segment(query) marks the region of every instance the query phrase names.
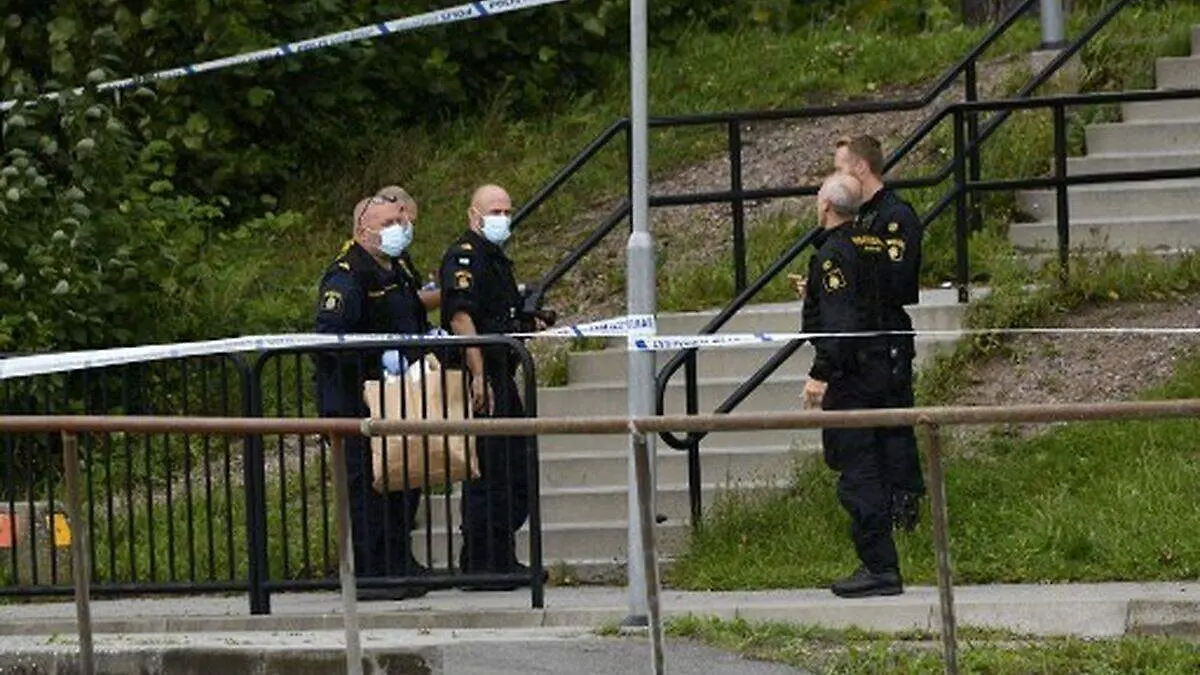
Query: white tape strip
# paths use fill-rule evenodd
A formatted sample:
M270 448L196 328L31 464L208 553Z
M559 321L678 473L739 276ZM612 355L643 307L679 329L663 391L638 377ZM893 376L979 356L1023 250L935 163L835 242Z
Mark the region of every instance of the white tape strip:
M470 3L376 24L247 53L103 83L97 86L98 91L118 90L153 82L180 78L242 65L281 58L305 52L353 42L371 39L431 26L443 25L557 3L566 0L482 0ZM9 110L20 102L12 100L0 103L0 112ZM41 95L37 100L55 100L61 97L60 92ZM83 94L84 87L73 89L75 95Z
M781 333L654 336L649 338L629 336L628 349L639 351L669 351L687 349L702 349L740 347L748 345L828 338L857 338L907 335L930 338L958 338L972 336L1001 335L1081 335L1085 334L1118 335L1200 335L1200 327L1165 327L1161 328L1119 327L1093 327L1089 328L1032 328L974 329L918 331L889 331L830 333Z
M612 319L550 329L537 333L516 335L523 337L621 337L629 335L653 335L657 332L656 317L652 315L629 315Z
M651 316L629 316L558 328L538 333L514 334L510 337L550 339L581 337L628 336L628 349L640 351L666 351L739 347L749 345L835 337L868 337L910 335L921 337L959 338L969 336L1000 335L1071 335L1094 334L1119 336L1138 335L1200 335L1200 327L1170 327L1150 328L1128 327L972 329L929 331L889 331L846 333L781 333L654 336L655 319ZM346 344L392 344L402 341L466 341L467 337L390 334L346 335L313 334L253 336L198 342L48 354L0 359L0 380L21 377L162 360L289 348L310 348Z
M383 344L414 340L466 340L470 338L450 336L387 334L343 335L317 334L253 336L198 342L24 356L0 360L0 379L4 379L152 361L288 348L311 348L340 344ZM563 327L538 333L516 333L510 337L527 338L602 337L652 333L655 323L653 315L623 317Z

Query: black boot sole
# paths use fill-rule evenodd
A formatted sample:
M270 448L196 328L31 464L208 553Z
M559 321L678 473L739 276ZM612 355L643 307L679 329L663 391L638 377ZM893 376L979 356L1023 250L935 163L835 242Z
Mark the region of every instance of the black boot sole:
M881 596L892 596L904 594L903 587L887 586L889 587L878 587L866 589L846 591L831 590L838 597L851 599Z

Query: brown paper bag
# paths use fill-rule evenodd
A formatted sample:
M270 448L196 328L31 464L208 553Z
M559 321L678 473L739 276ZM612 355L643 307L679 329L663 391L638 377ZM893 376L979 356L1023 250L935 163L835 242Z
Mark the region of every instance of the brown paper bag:
M386 436L387 462L386 484L384 478L384 437L376 436L371 438L374 485L376 492L405 490L405 468L410 489L422 488L431 491L453 483L480 476L474 438L460 434L450 436L426 435ZM442 369L440 362L433 354L424 356L424 378L421 361L410 365L403 378L365 381L363 394L373 419L440 419L460 420L471 416L461 370ZM382 402L379 394L381 385L385 388ZM443 381L446 395L443 400ZM422 394L424 384L424 409Z

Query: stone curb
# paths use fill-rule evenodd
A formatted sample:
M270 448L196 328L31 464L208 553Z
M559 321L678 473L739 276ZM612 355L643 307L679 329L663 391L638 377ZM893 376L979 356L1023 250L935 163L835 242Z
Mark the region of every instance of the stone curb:
M124 649L107 649L96 653L96 675L124 675L130 673L184 675L337 675L346 671L344 651L326 648L308 649L302 647L250 648L229 648L132 645ZM0 653L0 675L74 675L79 672L77 647L72 645L45 649L33 649ZM363 655L363 675L432 675L442 672L441 649L434 647L410 649L367 650Z
M1113 598L1046 601L957 601L957 623L1041 635L1072 635L1110 637L1128 634L1200 635L1200 602L1186 600ZM940 627L940 611L936 601L894 599L886 601L832 599L820 602L790 603L749 601L704 607L666 608L664 617L680 617L692 614L757 621L776 621L839 628L857 627L877 631L936 630ZM611 625L625 618L627 608L607 606L582 608L445 610L419 609L359 614L362 630L399 629L487 629L598 626ZM96 634L194 633L272 631L340 631L343 625L340 613L299 615L142 618L134 619L97 619L94 623ZM35 619L0 623L0 635L15 636L46 635L75 635L76 628L73 619Z

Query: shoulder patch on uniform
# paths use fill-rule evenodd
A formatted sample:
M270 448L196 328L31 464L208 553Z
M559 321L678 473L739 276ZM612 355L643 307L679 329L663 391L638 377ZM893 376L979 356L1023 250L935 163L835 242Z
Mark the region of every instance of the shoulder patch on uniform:
M904 258L906 248L904 240L897 238L895 239L888 239L886 242L889 259L894 262L901 262Z
M895 233L899 232L900 228L900 224L897 222L890 222L887 227L887 231L890 233Z
M339 313L343 311L344 307L344 300L341 291L329 290L322 295L320 307L322 311Z
M827 293L835 293L843 290L846 286L846 282L843 273L839 267L833 267L826 270L823 277L823 284L824 288Z
M455 288L459 290L465 290L470 288L473 282L472 274L469 271L461 270L455 272Z

